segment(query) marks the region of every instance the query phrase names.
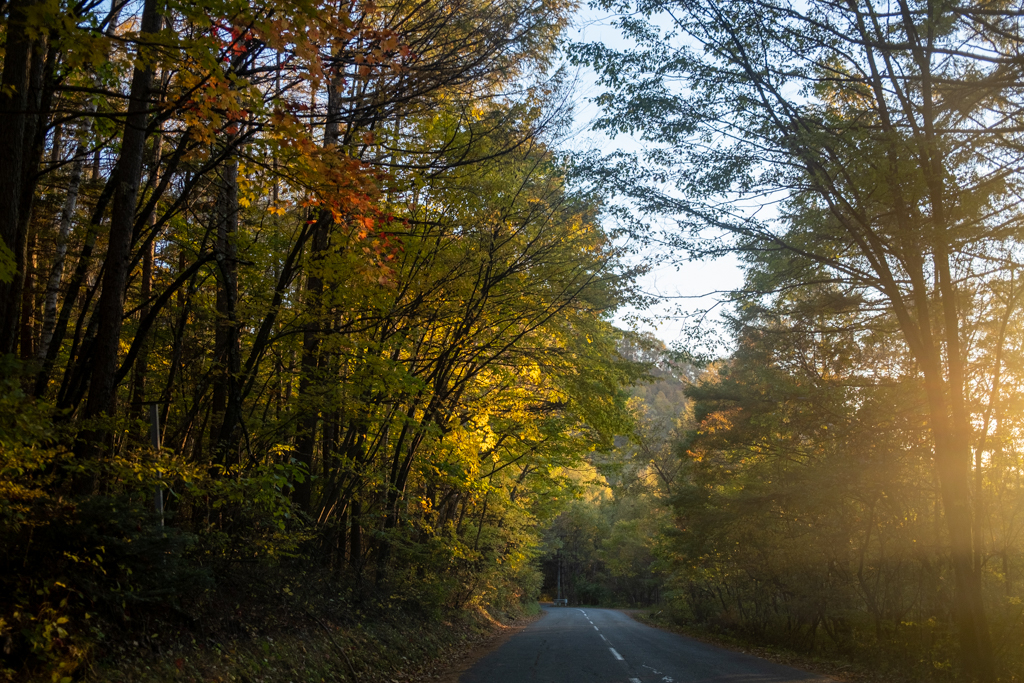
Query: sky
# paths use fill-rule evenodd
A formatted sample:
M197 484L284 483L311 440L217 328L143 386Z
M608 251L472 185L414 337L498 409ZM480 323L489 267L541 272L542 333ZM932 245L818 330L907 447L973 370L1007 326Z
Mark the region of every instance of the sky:
M646 252L637 258L652 268L639 282L642 292L656 297L656 303L645 311L639 312L629 308L621 309L615 319L619 327L632 327L653 333L668 345L685 344L696 318L701 318L705 327L726 309L720 304L722 293L739 287L742 282L742 273L737 260L731 257L701 262L684 262L676 254L662 252ZM572 67L575 78L575 128L564 144L568 151L584 152L595 148L609 153L616 150L635 151L643 144L635 138L623 135L610 139L602 133L592 129L591 124L598 114L598 108L590 100L602 92L591 70ZM627 43L611 24L612 16L584 6L578 13L573 26L566 37L575 42L600 42L619 48L629 47ZM713 310L709 317L700 317L700 312L709 308Z

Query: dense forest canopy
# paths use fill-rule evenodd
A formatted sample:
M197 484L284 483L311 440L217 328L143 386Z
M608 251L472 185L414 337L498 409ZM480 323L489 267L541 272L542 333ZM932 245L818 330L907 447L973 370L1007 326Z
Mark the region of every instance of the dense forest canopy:
M559 0L312 1L0 0L0 635L3 678L72 679L105 652L104 638L158 618L187 630L217 608L217 595L276 583L305 610L330 606L358 621L367 605L433 617L470 608L503 610L559 589L573 603L659 605L678 621L795 648L863 660L922 679L1024 679L1024 489L1021 482L1022 368L1021 188L1024 72L1019 4L976 0L815 1L597 0L592 7L613 15L627 47L567 42L576 4ZM716 360L613 325L618 308L645 305L631 246L652 243L678 263L731 253L743 260L745 286L729 295L732 353ZM573 119L564 56L598 74L599 131L639 138L639 150L570 155L559 150Z
M788 631L813 649L820 629L840 651L871 647L923 663L926 677L954 669L970 677L1020 676L1019 427L1021 116L1024 112L1020 5L1010 2L896 0L892 3L684 0L608 0L595 5L613 12L630 47L619 51L602 44L575 45L572 58L595 67L602 85L600 130L634 134L647 143L639 152L591 156L585 170L592 182L614 187L635 225L657 215L671 218L672 230L654 235L694 258L736 253L744 262L746 285L735 294L731 324L738 351L688 392L696 402L692 433L677 444L687 468L675 503L679 560L686 607L700 620L715 618L759 632Z
M615 353L622 336L609 322L616 307L635 298L631 270L599 222L600 198L566 184L568 161L552 147L569 119L560 74L552 68L553 50L573 7L555 0L500 2L214 2L18 0L0 3L4 46L0 116L0 228L4 255L0 284L0 467L0 627L4 676L74 674L101 644L103 632L154 615L193 624L221 583L258 580L274 569L353 604L388 604L429 613L481 604L499 608L536 597L537 526L580 487L572 475L590 451L629 429L622 388L638 381L644 367Z

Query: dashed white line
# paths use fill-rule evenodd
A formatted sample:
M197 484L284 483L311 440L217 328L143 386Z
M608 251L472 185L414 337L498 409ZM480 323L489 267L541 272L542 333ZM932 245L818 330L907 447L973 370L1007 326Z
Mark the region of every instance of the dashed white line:
M624 661L624 659L615 649L610 647L609 649L612 654L616 659L620 661Z
M601 633L601 638L606 642L608 642L606 637L602 634Z
M640 679L636 678L629 678L629 682L632 683L641 683Z
M599 631L598 627L595 624L594 627L595 631Z

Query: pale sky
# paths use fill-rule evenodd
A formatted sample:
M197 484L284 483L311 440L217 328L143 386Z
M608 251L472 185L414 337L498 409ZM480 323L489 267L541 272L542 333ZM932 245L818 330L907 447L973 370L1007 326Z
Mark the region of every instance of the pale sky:
M739 287L743 281L737 260L731 257L705 262L681 262L677 256L663 250L649 252L641 257L654 266L649 274L640 280L640 285L645 292L659 297L659 303L639 315L655 320L636 324L641 329L651 331L668 344L685 340L690 319L700 311L712 307L721 297L718 293ZM613 139L591 129L590 123L598 113L597 107L588 101L601 92L590 70L576 71L578 84L576 90L576 129L566 142L566 149L580 152L595 149L610 152L618 149L630 151L638 149L641 143L633 137L620 135ZM574 27L567 31L567 38L573 41L598 41L617 47L628 47L627 43L610 24L610 15L584 7L579 12ZM622 310L616 318L618 325L628 326L634 311ZM718 305L711 317L716 317L723 307Z

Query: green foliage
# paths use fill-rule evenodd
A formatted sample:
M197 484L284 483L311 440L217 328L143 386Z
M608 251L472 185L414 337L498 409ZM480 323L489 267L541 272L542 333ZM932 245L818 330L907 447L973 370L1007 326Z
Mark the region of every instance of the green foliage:
M1003 609L991 594L988 547L1006 545L985 501L1014 465L986 465L1003 453L1004 400L1013 400L1003 384L1008 320L1016 315L1021 216L1019 130L1005 123L1024 111L1024 90L996 64L1020 47L1003 32L1021 21L1013 11L996 10L982 23L952 5L906 2L893 14L870 3L722 2L718 0L611 0L593 5L614 12L629 49L599 44L575 45L572 58L595 69L602 86L598 127L612 134L631 133L647 143L639 150L589 158L581 167L595 187L605 187L636 232L699 258L737 254L748 278L734 298L737 352L715 387L702 387L693 396L709 401L698 433L685 445L698 463L688 475L709 478L681 493L682 519L702 520L683 556L714 576L701 601L711 610L734 595L727 620L764 633L778 614L813 647L820 626L838 643L857 640L824 616L834 592L838 611L867 609L873 616L877 642L902 643L901 624L939 623L933 639L946 648L945 632L956 628L956 653L922 645L921 656L905 655L946 675L992 680L1016 666L998 657L985 612ZM903 576L877 594L843 551L818 556L818 548L872 549L876 541L886 548L873 581L892 571ZM872 518L877 500L901 501L871 523L873 541L853 538L861 517ZM894 493L867 481L853 463L890 475ZM903 519L908 534L895 541L873 527ZM758 514L780 525L763 533L740 533ZM832 492L842 511L810 498L815 486ZM926 540L929 550L913 563L906 545ZM911 524L926 518L943 522L944 535ZM904 481L930 481L933 499ZM890 451L869 435L872 428L890 437ZM856 608L848 602L851 584L863 592ZM643 232L652 216L670 229ZM805 571L824 564L837 574ZM955 599L944 593L948 582L957 585ZM818 577L816 594L806 589L811 576Z
M11 282L14 278L17 271L17 264L13 253L7 245L0 241L0 282Z
M904 351L880 325L869 333L850 323L852 303L832 287L795 289L767 305L750 305L736 321L740 348L729 361L719 363L686 393L693 398L695 426L678 445L684 464L679 492L674 501L678 530L669 536L669 599L677 619L794 650L849 658L924 680L957 679L957 632L951 617L954 580L927 435L927 404ZM980 472L993 552L1013 567L1020 548L998 539L998 508L1021 494L1002 482L1000 470L991 463ZM1017 629L1004 606L1020 585L990 560L984 570L986 597L993 609L993 629L1003 638L1015 638ZM876 380L880 359L885 359L892 375ZM1001 662L1004 671L1013 672L1016 657L1008 654Z
M647 606L661 603L673 551L669 540L673 525L670 502L681 484L680 473L682 465L673 447L681 429L690 423L689 408L683 391L690 367L672 365L663 346L651 339L631 339L621 342L619 352L623 357L645 362L651 372L646 383L632 386L626 405L633 422L627 436L616 437L614 447L592 454L590 476L578 477L588 483L573 502L546 526L544 548L544 593L556 598L561 573L561 594L572 604Z
M538 526L556 516L581 487L572 474L632 424L624 390L645 372L641 364L618 357L613 311L636 298L623 250L602 230L599 199L566 181L568 162L543 142L565 123L560 75L546 75L573 4L560 1L489 3L391 2L249 4L219 0L88 7L16 1L0 29L52 58L43 89L60 97L0 112L0 116L30 118L23 130L47 131L44 154L9 167L33 169L19 180L35 202L27 224L0 207L0 224L22 230L24 297L0 285L0 309L25 322L12 338L24 370L2 367L0 541L9 552L0 561L0 632L8 677L80 676L85 665L126 654L119 644L154 624L177 632L232 618L223 601L239 585L294 573L327 592L353 620L384 608L439 621L465 610L519 611L540 593ZM246 598L266 605L302 590L290 579ZM145 100L145 145L139 142L130 104ZM160 27L143 34L141 10Z

